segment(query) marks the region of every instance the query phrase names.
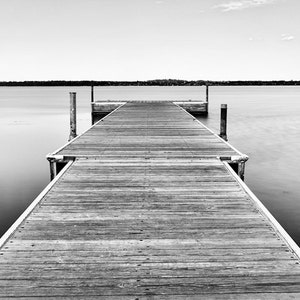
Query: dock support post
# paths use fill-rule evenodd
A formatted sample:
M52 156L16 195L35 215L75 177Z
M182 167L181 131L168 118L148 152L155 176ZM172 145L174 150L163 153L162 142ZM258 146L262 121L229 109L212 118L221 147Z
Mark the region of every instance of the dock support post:
M50 169L50 181L51 181L55 178L56 174L56 163L53 159L49 159Z
M210 85L206 84L206 101L208 104L209 100L209 86Z
M246 155L242 154L239 156L231 156L231 161L229 164L236 174L244 181L245 169L245 165L247 161L250 158Z
M77 136L76 131L76 93L74 92L70 92L70 130L69 141L73 139Z
M240 177L242 181L244 181L245 167L245 161L241 161L238 165L238 176Z
M91 84L91 103L95 102L94 101L94 87L92 82Z
M220 127L220 132L219 136L226 141L228 140L227 137L227 104L221 104L221 110Z
M94 113L94 87L92 81L91 84L91 123L93 126L95 122Z
M209 86L210 85L206 84L206 114L208 114L209 99Z

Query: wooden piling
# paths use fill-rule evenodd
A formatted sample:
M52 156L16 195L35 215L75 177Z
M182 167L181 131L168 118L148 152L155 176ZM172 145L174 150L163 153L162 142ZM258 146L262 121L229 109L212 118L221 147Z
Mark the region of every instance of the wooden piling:
M51 181L55 178L56 174L56 164L54 160L50 159L49 161L50 167L50 181Z
M245 161L243 161L239 163L238 168L238 176L242 179L240 180L244 181L245 167Z
M76 93L74 92L70 92L70 130L69 141L73 139L77 136L76 131Z
M221 104L221 109L220 126L220 132L219 136L226 141L228 140L227 135L227 104Z
M206 88L206 101L208 105L209 99L209 86L207 83Z
M94 87L92 83L91 84L91 103L95 102L94 101Z

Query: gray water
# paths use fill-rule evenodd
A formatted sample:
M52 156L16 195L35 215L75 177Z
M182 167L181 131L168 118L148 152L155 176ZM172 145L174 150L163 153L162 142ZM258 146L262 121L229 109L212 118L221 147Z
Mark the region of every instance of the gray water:
M219 129L219 109L221 103L228 103L228 134L229 142L242 152L247 154L250 158L246 166L246 183L277 219L299 245L300 243L300 178L299 174L300 160L300 87L210 87L210 95L209 114L207 118L199 119L217 133ZM45 156L61 146L67 141L69 130L69 92L77 92L78 108L78 133L82 132L90 126L90 88L83 87L0 87L0 164L1 168L0 179L0 234L1 236L49 182L49 167ZM167 99L171 100L192 99L205 99L205 87L96 87L95 92L95 100L114 99L124 100L143 99Z

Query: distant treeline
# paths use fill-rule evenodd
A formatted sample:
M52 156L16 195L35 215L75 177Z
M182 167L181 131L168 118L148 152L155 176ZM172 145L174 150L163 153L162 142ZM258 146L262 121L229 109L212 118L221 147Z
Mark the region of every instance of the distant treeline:
M157 80L139 81L93 81L89 80L73 81L56 80L48 81L16 81L0 82L0 86L92 86L90 85L97 86L200 86L204 85L225 86L263 86L268 85L272 86L277 85L300 85L300 80L295 80L287 81L283 80L269 81L239 81L241 80L233 81L215 81L197 80L193 81L172 79L155 79Z

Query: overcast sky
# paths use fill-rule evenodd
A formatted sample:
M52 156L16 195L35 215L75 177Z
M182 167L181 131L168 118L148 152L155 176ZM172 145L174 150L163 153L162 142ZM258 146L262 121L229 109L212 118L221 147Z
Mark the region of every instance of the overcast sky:
M79 80L83 79L104 80L143 80L161 78L227 80L244 80L259 79L263 80L284 79L300 80L300 0L295 0L0 0L0 80Z

